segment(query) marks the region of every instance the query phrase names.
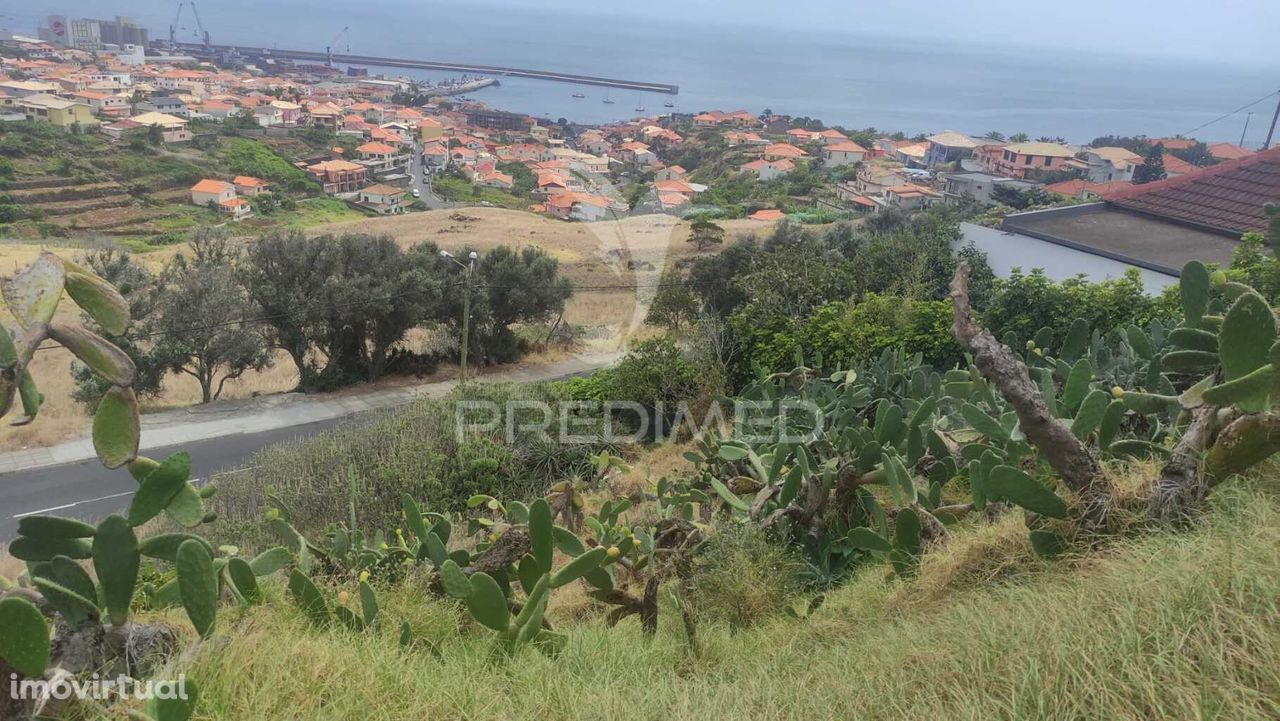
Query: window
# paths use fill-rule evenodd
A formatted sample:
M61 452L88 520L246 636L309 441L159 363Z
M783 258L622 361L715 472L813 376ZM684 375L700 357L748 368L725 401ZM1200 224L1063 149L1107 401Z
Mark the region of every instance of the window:
M1028 155L1024 157L1024 165L1031 165L1032 163L1032 156Z
M1052 157L1047 155L1044 159L1044 163L1042 164L1046 167L1050 166L1052 161Z

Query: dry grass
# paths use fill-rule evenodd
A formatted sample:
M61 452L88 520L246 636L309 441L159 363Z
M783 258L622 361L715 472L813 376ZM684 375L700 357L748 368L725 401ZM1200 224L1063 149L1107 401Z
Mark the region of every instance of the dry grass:
M470 247L482 252L499 245L538 247L560 260L562 272L579 288L566 306L565 321L595 330L587 344L594 350L622 350L630 338L647 332L642 322L664 268L686 262L699 254L688 241L690 224L665 215L647 215L594 223L569 223L525 212L493 208L466 208L458 210L442 210L318 226L307 231L314 234L352 232L392 235L405 248L429 241L449 250ZM769 230L771 224L745 220L720 221L728 239ZM626 286L618 289L595 289L601 286Z
M581 288L568 302L564 321L586 329L581 349L588 352L625 350L629 343L656 332L642 323L664 267L694 258L698 253L688 242L688 224L664 215L640 216L616 222L568 223L520 211L469 207L458 211L445 210L316 226L308 233L343 232L388 233L406 248L430 240L449 250L469 246L484 251L499 245L540 247L561 260L562 272ZM75 384L69 373L71 353L53 348L38 352L31 369L46 400L38 419L25 427L7 428L0 438L0 451L48 446L83 435L88 430L89 410L71 400ZM298 377L286 354L278 353L273 367L228 383L222 397L232 399L285 391L296 387ZM201 401L198 384L189 376L173 373L165 381L163 394L142 404L144 411L191 406ZM0 275L11 275L33 260L46 246L34 243L0 242ZM185 245L173 245L136 255L150 270L157 271ZM767 231L770 225L741 219L721 222L729 239L751 232ZM64 301L59 310L59 320L76 320L79 314L72 303ZM561 350L524 358L525 364L562 359ZM74 257L82 250L66 246L48 248L65 257ZM427 382L423 379L391 378L383 382L392 385ZM454 371L444 369L430 380L446 380ZM627 286L619 289L601 289L597 286ZM420 341L410 337L410 345Z
M902 719L1106 719L1110 720L1187 719L1270 720L1280 715L1280 550L1280 506L1274 496L1237 486L1218 495L1213 512L1192 533L1154 533L1098 551L1089 563L1054 563L1039 573L997 578L949 592L929 607L890 606L891 597L919 590L932 569L915 585L887 579L884 567L872 567L836 592L808 622L775 617L736 632L724 623L702 623L696 650L688 647L673 608L664 605L657 637L647 640L632 619L612 629L572 598L554 614L558 629L569 635L568 648L555 660L526 649L511 663L491 658L492 634L470 622L455 604L427 598L421 582L378 589L387 623L374 635L313 629L273 586L269 604L243 612L230 610L218 620L226 641L199 647L183 670L201 683L200 719L417 718L428 708L432 719L515 718L570 719ZM423 645L406 653L395 642L400 621L407 621Z

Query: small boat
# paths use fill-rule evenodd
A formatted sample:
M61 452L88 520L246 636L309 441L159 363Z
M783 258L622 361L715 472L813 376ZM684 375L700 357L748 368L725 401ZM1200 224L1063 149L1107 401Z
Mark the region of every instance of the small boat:
M616 102L609 98L607 91L602 102L605 104L610 105L615 104L613 103Z
M645 108L641 106L636 106L638 107L634 108L634 112L636 112L640 113L645 112Z
M665 104L664 102L664 107L669 108L674 108L675 104L671 102L666 102Z
M582 93L575 93L571 96L578 99L585 98L585 95Z

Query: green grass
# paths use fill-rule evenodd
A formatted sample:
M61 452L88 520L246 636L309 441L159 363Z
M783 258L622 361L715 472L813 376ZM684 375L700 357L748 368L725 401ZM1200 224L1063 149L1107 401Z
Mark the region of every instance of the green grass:
M452 202L475 203L488 202L495 206L508 209L523 210L527 209L531 201L526 198L522 198L500 189L474 185L463 179L451 177L442 177L433 182L433 188L442 197Z
M841 589L807 622L777 616L733 633L724 622L704 621L697 651L690 650L670 608L664 608L657 638L644 639L633 617L611 630L573 587L559 590L552 620L571 640L557 660L527 650L509 664L489 660L491 633L475 627L450 603L426 598L420 577L393 589L381 588L386 624L373 636L312 629L273 587L277 601L219 618L226 642L204 644L184 669L201 684L200 718L207 719L647 719L1018 719L1275 719L1280 711L1280 501L1256 481L1218 491L1212 509L1193 532L1152 534L1120 543L1080 559L1044 563L1031 557L1020 518L1012 514L994 525L957 534L946 551L926 557L920 580L908 586L890 579L885 567L871 567ZM402 652L394 638L401 619L435 647Z

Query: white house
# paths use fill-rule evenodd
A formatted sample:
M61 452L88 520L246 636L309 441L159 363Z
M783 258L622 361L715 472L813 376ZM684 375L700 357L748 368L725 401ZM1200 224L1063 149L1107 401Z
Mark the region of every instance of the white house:
M851 165L864 161L868 151L857 143L852 141L844 141L822 146L821 154L824 165L828 167L837 167Z
M790 159L768 160L760 159L740 166L740 172L746 172L755 175L762 181L768 181L795 170L795 165Z

